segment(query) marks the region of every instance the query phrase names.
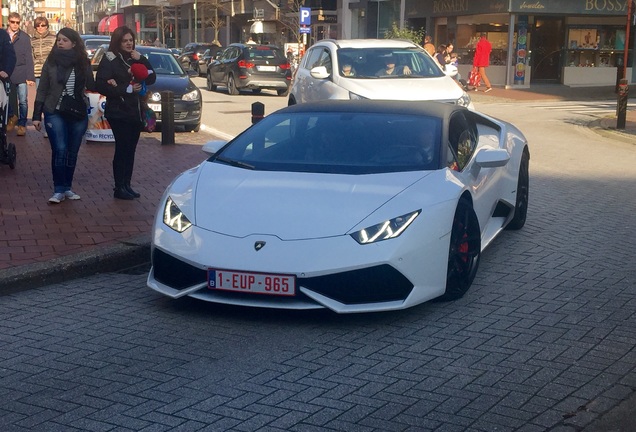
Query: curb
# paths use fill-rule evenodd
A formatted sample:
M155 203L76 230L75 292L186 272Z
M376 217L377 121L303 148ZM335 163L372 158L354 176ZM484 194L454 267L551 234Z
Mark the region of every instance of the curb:
M635 136L636 132L633 127L631 128L620 130L615 127L616 117L606 117L604 118L596 119L588 123L587 127L598 135L609 138L632 145L636 144Z
M117 272L150 263L150 241L148 235L144 235L111 245L97 246L88 251L43 262L21 266L3 271L0 277L0 295L6 295L43 286L67 281L100 273Z

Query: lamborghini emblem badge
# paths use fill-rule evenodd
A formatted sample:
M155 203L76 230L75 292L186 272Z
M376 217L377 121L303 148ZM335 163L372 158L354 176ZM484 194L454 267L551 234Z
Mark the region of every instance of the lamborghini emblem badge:
M259 251L265 246L266 242L264 241L256 241L254 245L254 249L257 251Z

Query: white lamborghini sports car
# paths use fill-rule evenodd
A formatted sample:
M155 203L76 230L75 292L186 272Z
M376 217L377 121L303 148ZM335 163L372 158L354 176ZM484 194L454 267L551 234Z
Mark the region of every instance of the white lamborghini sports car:
M511 124L453 105L436 102L374 101L369 100L329 101L293 105L271 114L228 143L214 140L202 148L210 157L196 167L178 176L167 189L158 207L152 235L152 267L148 277L148 287L173 298L185 296L225 304L294 309L327 308L339 313L397 310L437 298L451 301L464 295L475 278L482 250L505 228L518 229L525 224L529 192L529 148L523 134Z

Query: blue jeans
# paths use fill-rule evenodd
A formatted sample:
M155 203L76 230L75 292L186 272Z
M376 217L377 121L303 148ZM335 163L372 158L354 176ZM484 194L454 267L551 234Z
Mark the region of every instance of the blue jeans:
M80 120L69 119L61 115L57 111L54 113L44 113L44 125L49 137L52 151L51 165L52 169L54 188L54 193L63 193L71 189L79 150L82 141L87 129L88 118L86 117Z
M27 120L28 106L27 101L28 89L26 83L21 83L19 84L12 84L12 91L17 91L17 95L18 109L19 112L17 126L26 126ZM14 116L13 108L10 103L9 112L9 117Z

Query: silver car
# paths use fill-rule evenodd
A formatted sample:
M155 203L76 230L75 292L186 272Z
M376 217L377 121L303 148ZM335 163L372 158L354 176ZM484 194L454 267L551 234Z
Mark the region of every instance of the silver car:
M384 39L367 39L335 40L327 39L314 44L304 56L295 75L289 94L288 105L306 102L333 99L431 100L451 103L472 108L471 98L452 77L452 71L445 72L439 64L421 47L409 41Z

